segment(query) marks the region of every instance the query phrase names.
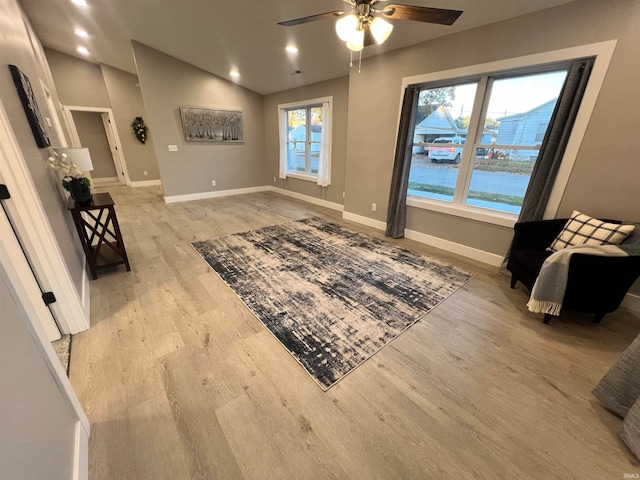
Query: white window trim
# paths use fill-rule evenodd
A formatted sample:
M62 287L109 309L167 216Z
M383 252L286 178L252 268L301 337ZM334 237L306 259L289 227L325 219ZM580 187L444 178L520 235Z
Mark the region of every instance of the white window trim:
M333 117L333 96L327 96L306 100L282 104L278 104L278 113L282 110L292 109L298 107L304 107L317 104L321 105L326 102L329 104L331 121L329 126L329 145L330 157L328 169L329 169L329 179L331 179L332 163L332 139ZM286 172L286 164L284 170L286 178L292 178L305 181L314 182L314 183L318 181L318 175ZM282 139L278 138L279 145L282 145ZM323 129L326 127L324 124Z
M286 174L287 178L293 178L295 179L308 181L315 182L317 181L318 177L317 175L300 173L293 173L287 172Z
M585 133L617 43L617 39L602 42L475 65L403 78L400 91L398 125L400 124L400 115L404 92L407 86L469 76L489 74L500 71L548 64L587 57L595 57L595 63L575 122L543 218L555 218L576 160ZM416 196L408 196L407 206L425 209L498 225L511 226L517 221L518 215L492 211L484 208L448 203Z

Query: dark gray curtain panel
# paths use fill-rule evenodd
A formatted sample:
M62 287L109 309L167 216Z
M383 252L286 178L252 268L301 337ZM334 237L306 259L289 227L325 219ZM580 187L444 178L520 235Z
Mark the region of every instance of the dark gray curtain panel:
M405 89L399 127L389 201L386 230L385 235L395 238L403 238L406 222L406 201L413 145L413 138L415 127L415 117L414 113L417 107L419 92L417 87L410 86Z
M524 198L519 221L530 221L542 219L575 121L594 63L594 58L573 61L569 69L568 74L541 146L538 158L532 172L530 181Z
M595 60L591 58L574 61L570 67L562 90L540 149L538 159L533 169L528 187L526 191L518 221L521 222L542 220L565 151ZM511 252L511 246L499 270L509 276L506 266Z

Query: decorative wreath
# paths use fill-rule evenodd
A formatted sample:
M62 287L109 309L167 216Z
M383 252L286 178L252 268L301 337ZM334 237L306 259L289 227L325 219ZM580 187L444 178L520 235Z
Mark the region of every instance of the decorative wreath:
M148 127L144 123L143 117L135 117L135 119L131 125L134 133L137 139L143 144L145 144Z

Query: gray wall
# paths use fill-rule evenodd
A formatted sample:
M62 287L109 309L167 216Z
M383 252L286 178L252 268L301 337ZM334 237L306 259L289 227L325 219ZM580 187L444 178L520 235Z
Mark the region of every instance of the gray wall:
M154 148L154 133L150 128L147 132L147 139L144 145L138 141L133 132L131 125L135 118L139 116L143 118L146 125L148 117L144 107L141 90L137 85L139 81L137 76L109 66L101 65L101 69L116 123L131 182L142 181L159 180L160 176ZM147 176L143 175L146 170Z
M265 134L262 96L142 44L133 41L133 46L145 107L149 118L147 123L154 135L154 144L164 190L166 196L174 196L265 185L269 183L269 171L265 151ZM179 106L205 107L242 110L245 144L201 144L185 143L181 125ZM169 144L178 146L178 152L168 152ZM213 187L211 181L216 180L217 186Z
M415 46L365 60L360 75L353 71L350 76L345 210L385 222L400 107L401 81L403 77L434 72L492 61L614 39L618 39L618 44L559 210L558 216L567 216L574 208L594 216L640 221L640 201L637 194L637 186L640 170L634 143L637 115L640 110L640 96L637 92L640 76L638 65L638 35L637 22L640 17L640 2L624 0L597 1L585 0L444 37ZM511 239L512 230L426 210L408 207L408 228L454 242L497 254L505 253ZM373 202L378 203L378 212L371 212L370 207Z
M111 108L130 179L134 182L160 179L153 143L153 134L149 129L147 142L143 145L136 138L132 131L131 124L136 116L141 116L146 120L146 114L136 76L112 67L98 65L45 47L45 53L50 63L53 77L62 103L69 106ZM143 175L146 170L147 176Z
M91 177L96 179L107 178L116 178L117 174L100 112L73 111L72 114L82 146L88 148L91 158L93 169L90 173Z
M0 377L2 384L0 391L0 479L72 479L75 430L75 421L66 402L39 351L24 322L4 280L4 272L0 271L0 303L2 310L0 317Z
M298 88L273 94L264 97L264 117L266 140L266 157L268 161L271 183L278 187L298 193L326 200L343 205L343 198L346 162L349 81L348 77L340 78ZM328 96L333 96L332 145L331 185L325 188L319 187L316 183L292 178L284 180L278 178L279 168L279 144L278 105ZM273 183L273 177L277 177L277 182Z
M54 172L47 165L48 150L37 147L8 68L6 64L14 64L29 77L41 113L46 117L50 116L40 81L44 82L51 92L55 105L59 104L58 95L44 53L37 37L32 36L33 48L24 24L20 7L16 0L0 0L0 10L2 14L2 25L0 39L0 95L37 190L42 204L79 296L81 298L83 276L82 259L83 255L71 217L59 192L57 179ZM53 146L61 146L54 129L46 127ZM61 111L57 113L62 122Z
M85 106L107 108L111 107L107 91L99 65L65 54L49 48L45 48L45 53L48 60L60 99L64 106Z

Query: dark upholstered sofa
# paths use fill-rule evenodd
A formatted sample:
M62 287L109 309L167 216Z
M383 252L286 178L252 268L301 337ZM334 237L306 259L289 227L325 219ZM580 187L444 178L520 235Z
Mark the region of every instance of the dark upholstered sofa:
M569 266L569 275L566 290L562 304L563 309L586 312L595 314L594 322L598 323L608 313L616 311L630 287L640 275L640 254L623 257L610 257L576 253L572 255ZM512 275L511 289L520 281L531 291L544 261L554 252L546 250L563 228L568 219L548 220L516 223L514 227L515 235L507 266ZM627 241L640 235L637 227ZM543 323L548 323L551 316L547 314ZM604 220L613 223L621 223L611 220Z

